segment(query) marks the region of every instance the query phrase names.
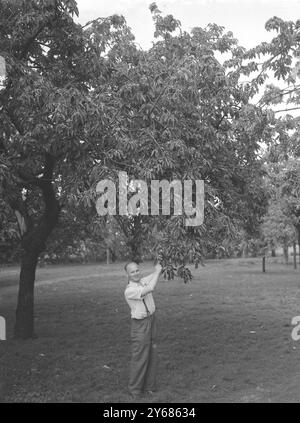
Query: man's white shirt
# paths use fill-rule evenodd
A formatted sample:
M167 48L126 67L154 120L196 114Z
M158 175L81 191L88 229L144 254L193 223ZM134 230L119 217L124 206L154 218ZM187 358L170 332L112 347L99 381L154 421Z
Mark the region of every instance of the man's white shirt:
M125 290L125 298L131 310L131 318L138 319L142 319L148 316L147 310L143 301L144 300L148 309L150 314L153 314L155 310L155 305L153 297L151 292L146 294L147 295L142 296L142 291L144 286L145 286L149 283L153 276L153 274L149 275L149 276L141 278L140 282L138 283L130 281L127 286Z

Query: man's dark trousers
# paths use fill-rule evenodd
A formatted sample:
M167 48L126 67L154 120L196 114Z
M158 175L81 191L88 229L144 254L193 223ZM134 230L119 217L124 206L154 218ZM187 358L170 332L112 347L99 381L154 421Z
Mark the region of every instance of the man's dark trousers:
M138 395L144 390L149 390L153 391L156 390L156 369L157 363L156 338L156 328L155 313L143 319L131 319L131 350L132 354L131 358L129 384L128 387L131 394Z

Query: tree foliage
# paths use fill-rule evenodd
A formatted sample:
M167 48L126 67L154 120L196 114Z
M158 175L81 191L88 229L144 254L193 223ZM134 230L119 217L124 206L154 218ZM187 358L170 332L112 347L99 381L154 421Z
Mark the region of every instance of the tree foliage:
M154 2L150 6L155 28L153 46L147 51L138 48L124 18L117 15L96 19L82 26L73 21L78 12L75 0L0 0L0 54L6 59L7 73L5 87L0 93L0 165L1 201L4 206L0 221L10 222L11 216L15 215L20 231L22 255L16 331L17 336L30 336L33 332L33 295L36 263L61 218L76 235L81 231L85 221L95 215L96 185L101 179L109 178L116 182L120 171L126 171L130 179L141 179L149 183L152 179L181 180L205 180L205 209L204 224L199 227L186 227L183 216L117 216L118 223L132 251L137 244L153 239L153 255L163 262L166 276L172 278L176 274L186 281L192 279L187 263L198 265L207 252L242 228L251 236L255 234L266 207L266 195L261 182L264 173L259 153L262 142L274 146L274 135L282 131L282 140L289 129L269 111L270 96L279 92L269 87L262 101L255 105L253 98L265 82L269 71L293 84L291 55L297 53L299 23L286 23L276 18L268 22L267 28L280 32L274 40L247 51L223 27L213 24L187 32L182 30L180 22L171 15L163 16ZM111 235L103 218L99 240L105 244ZM259 55L269 55L261 66L256 62ZM226 61L217 59L226 52ZM69 232L62 237L67 240Z

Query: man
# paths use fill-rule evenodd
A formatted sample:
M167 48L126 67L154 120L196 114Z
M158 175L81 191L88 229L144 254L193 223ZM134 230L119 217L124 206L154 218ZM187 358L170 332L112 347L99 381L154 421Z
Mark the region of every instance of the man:
M155 305L152 293L158 281L162 268L160 264L156 264L154 273L146 277L141 278L138 264L134 262L126 263L125 270L128 277L128 284L125 290L125 298L131 310L131 342L132 354L131 358L129 382L128 388L130 393L133 398L139 398L143 391L150 393L156 390L156 367L157 357L155 340L156 336Z

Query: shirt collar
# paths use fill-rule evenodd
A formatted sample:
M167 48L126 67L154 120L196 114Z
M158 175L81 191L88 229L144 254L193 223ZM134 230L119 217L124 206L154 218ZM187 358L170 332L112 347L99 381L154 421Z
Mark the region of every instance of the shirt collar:
M129 281L129 284L142 285L141 282L142 281L137 282L131 281Z

